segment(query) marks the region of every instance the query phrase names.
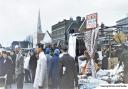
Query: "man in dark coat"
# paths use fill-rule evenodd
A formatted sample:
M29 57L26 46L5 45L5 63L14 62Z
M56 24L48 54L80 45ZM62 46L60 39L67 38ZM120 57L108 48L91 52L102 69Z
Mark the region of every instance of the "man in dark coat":
M37 64L37 59L38 61L37 54L35 53L30 57L29 66L30 70L32 79L32 82L34 82L36 70Z
M13 81L15 84L15 66L16 56L15 51L13 51L11 52L11 56L13 63L12 67L13 69Z
M62 51L63 51L63 55L60 59L59 66L60 80L60 89L74 89L74 83L76 77L77 79L76 75L75 66L75 62L74 58L70 56L67 52L68 49L67 46L63 46Z
M2 52L3 54L4 62L3 69L5 70L5 74L7 74L7 84L8 86L6 87L11 87L12 79L13 74L13 70L12 66L13 62L10 56L10 59L9 57L9 53L8 53L4 51Z

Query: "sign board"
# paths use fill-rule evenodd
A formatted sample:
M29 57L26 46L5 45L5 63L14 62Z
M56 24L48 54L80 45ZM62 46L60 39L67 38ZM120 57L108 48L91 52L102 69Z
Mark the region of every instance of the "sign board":
M98 19L97 13L92 13L94 14L87 15L86 18L86 29L95 29L97 26L97 17Z

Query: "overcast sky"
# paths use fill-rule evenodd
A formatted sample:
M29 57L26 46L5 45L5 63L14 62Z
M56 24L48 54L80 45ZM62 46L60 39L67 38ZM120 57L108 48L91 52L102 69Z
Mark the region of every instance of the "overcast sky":
M91 13L97 12L98 14L98 20L100 25L102 21L103 23L107 25L114 25L116 21L125 17L128 16L128 0L0 0L0 43L4 46L9 46L12 41L17 40L23 40L27 37L26 36L35 32L37 28L37 22L39 7L40 9L41 18L42 26L42 31L51 30L51 26L55 24L64 19L68 19L71 17L76 18L76 16L80 16L83 17Z

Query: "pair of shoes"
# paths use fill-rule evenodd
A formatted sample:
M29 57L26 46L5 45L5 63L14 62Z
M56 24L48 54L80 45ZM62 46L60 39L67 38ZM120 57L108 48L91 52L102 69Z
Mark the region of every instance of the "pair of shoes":
M29 83L29 81L25 81L25 83Z
M29 83L35 83L33 81L29 81Z

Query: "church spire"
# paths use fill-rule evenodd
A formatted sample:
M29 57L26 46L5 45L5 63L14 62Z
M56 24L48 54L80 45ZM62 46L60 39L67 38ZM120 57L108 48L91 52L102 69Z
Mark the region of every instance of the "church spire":
M42 33L41 20L40 15L40 11L39 9L38 18L37 29L37 33Z

